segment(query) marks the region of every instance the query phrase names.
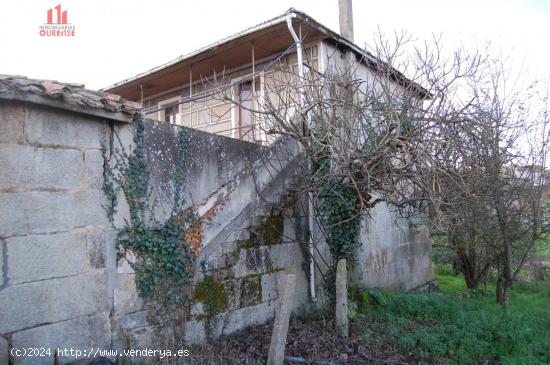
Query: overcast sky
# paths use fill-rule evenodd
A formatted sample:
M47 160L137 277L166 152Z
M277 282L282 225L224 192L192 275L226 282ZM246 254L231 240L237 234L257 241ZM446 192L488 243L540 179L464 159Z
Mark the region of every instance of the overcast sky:
M285 12L290 6L303 11L331 29L338 31L338 0L332 0L220 1L204 0L155 1L135 0L3 0L0 27L0 73L86 84L89 88L98 89L132 76ZM378 27L384 32L390 34L395 31L406 30L422 40L433 33L442 34L448 48L462 43L469 45L482 45L489 40L492 46L513 59L516 68L523 70L531 77L548 80L550 73L550 0L476 0L440 0L436 1L388 0L378 1L354 0L355 42L362 46L371 39ZM68 21L76 26L76 36L72 38L52 38L39 36L39 26L46 21L47 10L59 4L68 12Z

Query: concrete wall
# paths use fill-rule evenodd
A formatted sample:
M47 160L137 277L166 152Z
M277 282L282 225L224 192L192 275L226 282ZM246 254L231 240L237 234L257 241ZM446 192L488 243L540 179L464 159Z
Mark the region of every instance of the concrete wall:
M411 222L408 218L400 218L383 203L372 208L370 217L364 217L361 221L359 240L360 244L357 251L357 261L350 273L350 280L356 285L362 288L381 288L387 290L401 291L415 289L423 290L423 286L432 282L433 278L432 259L432 242L430 234L426 226L421 224ZM315 221L313 235L316 248L314 255L317 261L315 282L319 295L323 297L323 286L322 273L329 269L330 261L330 250L324 239L319 223Z
M376 287L393 290L410 290L425 284L433 279L432 262L432 242L427 226L413 224L407 219L400 218L384 204L380 204L373 209L371 218L366 218L362 220L360 235L361 244L357 254L358 261L353 274L355 282L364 287Z

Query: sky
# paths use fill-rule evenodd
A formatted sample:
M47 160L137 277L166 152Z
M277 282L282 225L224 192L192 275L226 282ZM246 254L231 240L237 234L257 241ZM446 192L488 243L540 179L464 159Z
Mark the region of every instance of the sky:
M0 73L84 84L91 89L99 89L140 73L283 13L291 7L301 10L333 30L338 31L338 0L283 0L271 1L155 0L3 0L0 27ZM550 80L550 0L462 0L458 1L408 0L353 0L355 43L361 46L369 44L378 28L387 35L406 30L419 42L431 38L433 34L441 35L445 46L449 49L462 45L479 48L488 43L513 62L515 70L532 79ZM39 26L46 22L47 10L59 4L67 11L69 23L75 25L75 36L60 38L39 36Z

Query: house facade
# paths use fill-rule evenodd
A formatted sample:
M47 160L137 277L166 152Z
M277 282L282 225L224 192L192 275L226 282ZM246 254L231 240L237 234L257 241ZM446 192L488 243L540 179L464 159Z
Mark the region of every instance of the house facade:
M357 78L367 80L375 70L376 59L362 49L314 20L304 13L291 9L284 14L213 44L148 71L105 88L105 91L121 95L129 100L142 103L148 117L152 119L193 128L230 137L263 144L270 143L273 139L268 136L269 125L256 113L250 110L261 110L264 103L269 99L270 105L284 103L278 91L288 80L283 70L292 70L295 74L313 72L323 74L330 67L340 63L349 53L353 61L353 68ZM425 93L420 86L414 85L396 70L394 80L396 87L401 86L418 88L419 97L426 97ZM301 66L297 60L301 57L303 61Z
M303 12L290 8L286 13L184 56L103 89L142 104L147 118L269 146L276 140L276 135L270 133L269 122L256 112L269 103L270 108L299 102L297 96L283 90L293 75L323 74L345 66L355 73L354 78L362 81L361 88L371 87L381 80L379 60L347 39L319 23ZM390 211L388 206L382 204L374 210L371 218L363 220L358 257L361 262L354 274L355 280L364 286L400 289L409 289L421 286L433 279L431 260L431 239L426 227L414 224ZM391 69L386 80L391 88L412 90L419 100L430 97L428 92L407 78L397 70ZM315 242L324 242L320 227L311 227ZM330 257L326 244L318 246L319 256ZM329 267L317 268L318 276L309 280L320 283L321 274Z

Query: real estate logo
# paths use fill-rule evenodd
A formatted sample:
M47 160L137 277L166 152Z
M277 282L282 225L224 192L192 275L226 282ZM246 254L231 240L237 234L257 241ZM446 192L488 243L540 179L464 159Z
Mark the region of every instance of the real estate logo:
M47 22L43 24L39 27L39 35L43 37L75 37L75 26L68 22L68 11L61 8L61 4L47 10ZM55 15L55 21L54 23L54 13Z

